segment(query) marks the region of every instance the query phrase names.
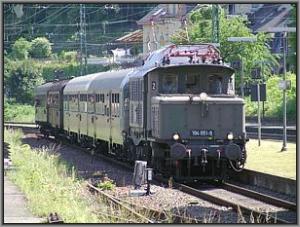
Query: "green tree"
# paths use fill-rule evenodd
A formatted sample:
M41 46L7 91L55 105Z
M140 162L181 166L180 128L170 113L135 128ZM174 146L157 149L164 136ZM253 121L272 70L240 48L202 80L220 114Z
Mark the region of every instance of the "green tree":
M17 59L27 59L29 54L29 51L31 47L31 43L24 38L22 37L15 41L15 42L12 47L11 56L12 58Z
M34 88L39 85L41 85L44 81L42 75L42 71L40 67L32 60L25 60L23 61L12 61L8 63L5 67L4 73L5 75L4 86L10 98L14 98L18 103L27 103L32 104L34 95Z
M39 37L32 40L32 42L30 52L31 56L35 58L46 58L51 56L52 50L51 45L48 39L44 37Z
M223 61L228 62L243 60L245 80L246 82L251 80L250 74L252 68L262 65L263 67L263 74L267 77L271 75L271 72L274 65L278 65L277 56L272 55L269 49L268 42L270 38L266 33L260 33L253 35L251 31L247 26L248 21L241 17L236 17L227 19L225 12L222 8L219 15L220 37L219 41L221 54ZM188 28L189 42L185 30L180 30L179 32L172 36L172 41L179 44L196 43L212 43L212 22L211 15L212 7L208 6L199 9L191 13L189 19L189 26ZM256 37L257 41L252 43L246 42L229 42L228 37ZM236 78L237 84L239 84L240 72L236 72Z

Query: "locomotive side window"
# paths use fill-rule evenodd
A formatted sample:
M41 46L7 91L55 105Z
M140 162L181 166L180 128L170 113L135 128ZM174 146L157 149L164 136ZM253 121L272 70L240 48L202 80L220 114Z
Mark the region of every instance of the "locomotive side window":
M223 92L223 80L221 76L217 76L213 75L209 77L209 93L212 94L222 94Z

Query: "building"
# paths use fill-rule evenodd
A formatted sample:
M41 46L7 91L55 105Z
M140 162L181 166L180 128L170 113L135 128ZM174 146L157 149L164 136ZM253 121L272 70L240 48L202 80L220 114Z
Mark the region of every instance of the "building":
M196 4L160 4L157 6L137 22L138 25L142 26L143 36L143 53L146 54L152 51L160 48L171 43L170 37L177 31L185 26L186 14L193 9Z

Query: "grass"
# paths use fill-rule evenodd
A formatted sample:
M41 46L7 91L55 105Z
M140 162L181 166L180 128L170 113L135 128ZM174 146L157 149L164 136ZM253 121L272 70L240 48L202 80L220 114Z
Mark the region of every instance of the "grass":
M257 171L289 178L296 179L296 143L287 143L288 151L281 152L282 145L282 141L268 140L262 140L260 148L258 145L258 140L252 139L246 144L247 150L247 160L245 168Z
M34 106L30 105L14 103L11 103L5 102L4 107L4 121L17 122L26 122L31 123L35 121L35 110Z
M75 178L74 168L70 170L60 160L57 154L48 155L49 150L43 149L33 150L26 144L21 144L20 139L21 133L19 132L5 130L5 141L10 143L11 150L11 159L13 164L17 170L15 171L9 172L9 177L25 194L29 202L30 208L33 214L42 217L46 217L51 213L57 212L63 219L66 223L93 223L103 221L92 212L91 205L87 197L84 182Z
M9 171L8 176L20 189L26 196L30 210L35 216L46 217L51 213L58 213L65 223L126 223L130 222L139 223L145 222L138 219L126 210L118 208L104 198L90 194L87 190L85 182L76 177L76 170L60 159L58 154L55 150L55 147L51 148L31 149L29 145L20 143L23 135L20 130L4 130L4 141L10 144L10 157L14 166L15 171ZM110 182L105 185L105 188L114 189L114 185Z

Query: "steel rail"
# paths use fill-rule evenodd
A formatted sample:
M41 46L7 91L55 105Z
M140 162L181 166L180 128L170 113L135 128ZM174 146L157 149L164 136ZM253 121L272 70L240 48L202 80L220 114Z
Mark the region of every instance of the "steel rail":
M130 206L134 207L135 210L140 210L143 212L147 213L147 212L151 214L150 216L152 216L157 219L163 221L168 219L169 217L172 222L173 223L177 224L182 223L202 223L202 221L198 219L187 216L182 216L174 214L167 215L168 211L155 210L151 208L148 208L144 206L140 206L135 204L130 203L126 201L121 201L125 203L126 203Z
M274 133L261 133L262 139L269 139L278 140L282 140L282 134ZM247 132L247 134L250 138L251 140L251 138L256 139L258 138L258 136L257 132ZM290 142L292 142L296 141L297 137L298 136L294 135L287 134L287 137Z
M259 193L255 191L248 189L235 185L228 183L224 183L220 186L226 190L238 193L245 196L253 198L272 205L280 207L285 208L292 211L297 211L297 205L294 203L284 200L270 196L265 194Z
M8 122L4 122L4 127L17 128L32 128L37 129L38 127L38 125L34 123L20 123Z
M128 211L135 216L139 218L147 223L154 223L153 221L144 216L127 206L123 204L115 198L112 196L100 190L91 184L87 182L87 187L91 189L101 195L107 199L120 207L121 207Z
M241 211L244 214L248 215L252 215L256 217L259 217L264 221L268 220L272 222L272 223L289 224L291 223L287 221L262 212L257 211L241 205L239 205L235 203L209 194L196 189L180 183L173 182L173 186L180 190L181 191L189 194L215 204L223 206L232 207L233 210L237 212ZM167 183L167 180L162 178L156 178L156 180L166 183Z
M36 123L34 122L19 122L9 121L5 121L4 124L12 124L21 125L19 124L24 125L36 125Z
M287 221L262 212L257 211L241 205L239 205L233 202L226 200L220 198L206 193L190 187L186 185L179 184L178 187L180 187L182 192L183 191L197 197L202 198L206 200L219 205L231 207L237 212L240 210L243 214L252 215L256 217L260 217L261 218L263 222L267 220L269 220L273 223L277 223L286 224L291 223Z

